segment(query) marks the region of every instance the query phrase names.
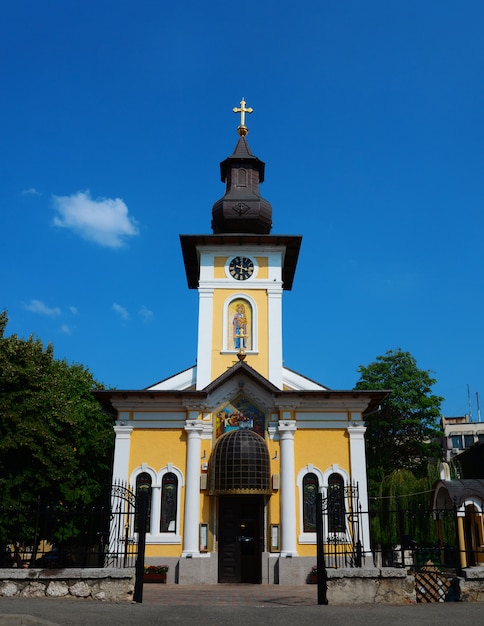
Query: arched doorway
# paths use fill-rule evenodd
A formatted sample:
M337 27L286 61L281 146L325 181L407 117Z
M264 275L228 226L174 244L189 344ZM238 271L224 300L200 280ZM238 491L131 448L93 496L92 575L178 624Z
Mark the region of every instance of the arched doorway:
M267 496L271 494L270 479L270 458L265 440L255 432L241 429L226 433L219 438L214 448L209 467L209 484L210 494L218 497L217 526L218 560L218 582L223 583L260 583L262 570L261 565L262 553L264 549L264 507Z

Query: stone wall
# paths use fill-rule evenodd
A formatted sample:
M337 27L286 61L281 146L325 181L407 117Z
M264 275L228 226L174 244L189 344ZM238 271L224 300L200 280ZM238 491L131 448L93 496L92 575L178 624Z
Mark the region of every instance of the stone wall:
M47 597L66 597L89 598L102 601L129 601L133 599L135 572L133 568L125 569L116 569L112 568L100 569L90 568L86 569L68 568L60 570L56 569L22 569L10 568L8 569L0 569L0 596Z
M463 571L463 578L459 578L461 597L461 601L466 602L484 602L484 567L480 566L467 568Z
M67 597L88 598L101 601L132 601L134 592L135 572L133 568L129 569L74 569L53 570L49 569L23 569L9 568L0 570L0 596L47 597ZM414 577L406 569L398 568L362 568L332 569L327 569L328 583L327 598L332 605L364 604L412 604L416 602L415 583ZM178 567L173 568L171 583L190 584L198 584L195 580L201 578L206 582L214 583L214 571L210 560L186 559L180 564L179 580L177 580ZM459 578L461 602L484 602L484 567L465 568L463 577ZM307 575L307 566L301 567L300 578L296 574L295 566L296 559L279 559L270 559L269 572L274 569L278 584L285 586L296 586L303 583L303 575Z
M351 604L403 604L416 603L415 583L413 576L409 575L406 569L398 568L383 568L368 567L364 568L355 568L327 569L327 598L332 605ZM299 563L297 559L290 559L280 558L278 564L278 580L281 585L294 585L295 578L302 582L303 575L307 576L309 569L307 564ZM299 572L297 566L302 570Z

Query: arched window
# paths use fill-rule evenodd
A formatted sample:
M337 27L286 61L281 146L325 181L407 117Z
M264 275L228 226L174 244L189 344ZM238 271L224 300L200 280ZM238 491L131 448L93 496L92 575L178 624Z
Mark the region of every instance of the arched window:
M311 464L306 464L298 473L296 480L298 491L299 517L300 522L298 540L300 544L316 544L316 498L322 487L324 485L323 474L321 470Z
M228 344L231 349L236 350L244 349L248 350L252 350L252 312L251 307L248 301L242 299L238 299L232 301L229 307L230 326L229 327L229 339Z
M223 313L223 324L222 353L236 353L242 348L249 353L256 353L258 349L258 322L257 317L258 315L256 302L247 293L234 293L224 302Z
M330 533L345 532L345 511L344 488L344 479L339 473L332 473L328 479L328 490L327 494L328 502L328 529Z
M172 472L166 472L163 476L162 480L161 501L160 532L171 532L176 533L177 507L178 481L177 476Z
M148 503L146 523L146 532L150 532L151 510L152 480L150 475L146 472L141 472L136 478L136 495L138 495L141 488L148 488L148 497L147 501ZM138 521L138 515L136 515L135 524L135 532L139 532Z
M239 187L243 187L247 186L247 171L244 169L238 169L237 172L237 186Z
M318 477L313 473L308 473L304 476L302 485L303 491L303 532L316 532L316 498L318 491Z

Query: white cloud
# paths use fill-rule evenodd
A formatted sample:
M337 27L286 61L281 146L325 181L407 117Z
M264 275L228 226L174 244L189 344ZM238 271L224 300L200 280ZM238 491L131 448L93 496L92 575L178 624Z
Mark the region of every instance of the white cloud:
M126 237L138 235L139 233L136 220L128 215L128 208L121 198L112 199L106 198L91 199L89 190L82 192L78 192L69 196L53 196L55 207L59 214L53 219L56 226L70 229L86 240L94 241L100 245L113 248L124 246Z
M77 307L73 306L70 306L69 309L70 313L74 315L78 315L79 313Z
M149 309L145 306L143 305L139 312L139 314L143 319L147 323L152 321L154 317L154 312Z
M29 195L40 196L43 194L36 189L34 188L29 188L24 190L21 193L21 195L25 196Z
M128 320L130 316L126 308L116 303L113 303L112 308L123 320Z
M63 324L60 329L60 330L63 334L70 335L72 334L72 330L71 329L67 324Z
M30 303L25 305L25 308L31 312L49 316L52 317L56 316L61 315L61 309L57 307L50 308L46 304L39 300L33 299Z

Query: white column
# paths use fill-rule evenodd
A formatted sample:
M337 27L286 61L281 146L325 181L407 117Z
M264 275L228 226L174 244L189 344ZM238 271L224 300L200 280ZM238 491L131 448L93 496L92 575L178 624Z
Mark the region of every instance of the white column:
M359 501L361 509L364 513L362 517L361 537L364 553L370 553L371 550L368 506L367 474L366 469L365 434L367 428L363 425L355 425L347 427L349 436L350 450L351 478L351 482L358 485L359 495Z
M268 378L276 387L282 390L283 386L283 380L282 371L283 367L282 344L282 285L277 288L267 290L268 296L268 354L269 358L268 369Z
M130 443L131 433L134 428L130 425L126 425L123 423L117 422L114 427L115 435L115 442L113 468L113 482L117 482L128 483L129 475L128 476L130 451Z
M182 557L188 555L199 556L199 534L200 512L200 469L201 447L201 437L203 430L203 422L195 420L187 420L185 428L188 435L187 448L186 484L185 493L183 548Z
M297 556L296 529L296 497L295 472L294 435L297 427L295 421L291 420L284 420L279 422L278 428L280 437L281 457L280 465L281 477L281 487L280 491L281 509L281 556Z
M161 502L161 485L157 483L152 485L151 502L151 509L150 530L151 535L159 535L160 533ZM177 528L177 534L179 531Z
M198 334L197 367L197 371L196 390L204 389L211 381L212 363L212 329L213 323L212 319L213 311L213 298L214 292L213 288L199 288L199 311Z

